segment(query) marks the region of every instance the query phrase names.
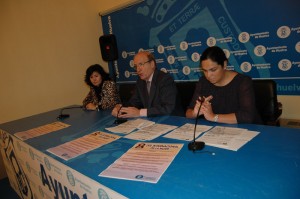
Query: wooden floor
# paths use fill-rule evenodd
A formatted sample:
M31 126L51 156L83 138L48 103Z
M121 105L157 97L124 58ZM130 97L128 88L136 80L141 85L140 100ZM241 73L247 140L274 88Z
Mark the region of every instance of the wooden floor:
M3 199L20 199L16 192L12 189L9 183L9 182L8 178L5 178L0 180L0 198Z

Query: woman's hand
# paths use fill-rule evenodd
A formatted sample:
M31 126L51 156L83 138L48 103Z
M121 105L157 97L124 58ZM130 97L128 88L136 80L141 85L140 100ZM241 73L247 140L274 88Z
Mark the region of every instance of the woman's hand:
M98 110L98 106L97 106L92 103L90 103L86 105L86 109L89 110Z
M214 111L213 113L211 102L210 102L213 97L211 96L207 96L209 97L206 97L202 105L200 112L204 115L205 119L209 121L213 121L213 120L215 116Z
M118 117L118 114L120 114L120 110L122 107L122 105L120 104L119 104L115 105L115 107L113 109L111 114L115 117Z
M193 111L194 117L197 117L205 113L203 111L204 109L206 112L206 108L210 108L208 107L209 105L211 110L212 110L210 105L210 101L213 97L211 95L207 97L199 97L196 101L195 107L194 107ZM199 110L199 114L197 116L197 114ZM201 106L201 108L199 107ZM200 111L199 109L200 108Z
M204 101L204 97L199 97L196 101L196 103L194 107L193 112L194 117L197 117L201 115L202 115L202 114L201 110L200 110L198 115L197 115L199 108Z

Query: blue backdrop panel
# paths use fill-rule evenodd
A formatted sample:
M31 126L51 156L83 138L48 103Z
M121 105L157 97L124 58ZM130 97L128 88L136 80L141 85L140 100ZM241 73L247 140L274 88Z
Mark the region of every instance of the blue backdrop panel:
M119 59L109 64L111 71L115 71L117 82L136 81L137 75L133 67L133 57L138 51L145 50L152 52L156 58L158 68L170 73L176 81L197 81L202 74L199 69L199 60L202 52L209 46L219 46L224 50L229 60L228 68L250 76L255 79L274 79L277 83L277 90L279 95L300 95L300 16L299 11L300 1L294 0L279 0L275 1L267 0L242 1L236 0L192 0L188 1L176 0L147 0L141 3L101 17L102 19L104 34L114 34L117 40Z

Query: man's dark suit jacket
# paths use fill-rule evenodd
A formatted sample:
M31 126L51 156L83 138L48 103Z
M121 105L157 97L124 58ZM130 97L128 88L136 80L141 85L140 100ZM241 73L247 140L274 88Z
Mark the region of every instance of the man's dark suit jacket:
M179 99L176 85L172 77L168 74L163 72L156 69L154 72L151 84L150 95L148 95L146 81L142 80L139 78L136 83L136 88L134 93L129 102L128 106L133 106L139 109L146 108L148 117L162 115L178 115L183 116L183 108L179 105L180 103Z

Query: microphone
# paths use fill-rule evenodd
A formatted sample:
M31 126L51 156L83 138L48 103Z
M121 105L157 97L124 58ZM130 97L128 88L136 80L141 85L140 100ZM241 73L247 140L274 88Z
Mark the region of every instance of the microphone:
M67 109L82 108L84 107L82 106L74 106L70 107L62 108L58 117L56 118L59 120L60 120L70 117L70 115L68 114L63 114L63 111Z
M194 131L194 136L193 141L188 144L188 149L193 151L193 152L197 150L201 150L205 147L205 143L201 141L197 141L196 143L195 133L196 135L196 129L198 121L198 116L203 103L205 99L203 98L205 97L201 97L200 100L201 103L198 110L196 117Z
M122 109L123 106L121 105L117 113L117 116L115 122L114 120L114 124L121 124L127 121L127 119L121 118L119 118L119 114L121 109Z

